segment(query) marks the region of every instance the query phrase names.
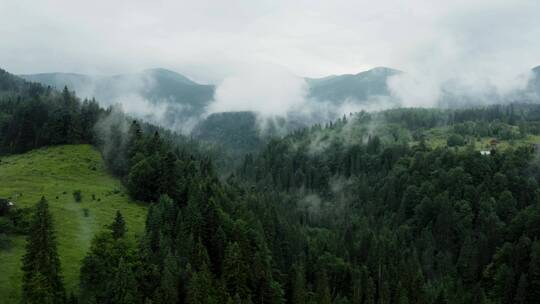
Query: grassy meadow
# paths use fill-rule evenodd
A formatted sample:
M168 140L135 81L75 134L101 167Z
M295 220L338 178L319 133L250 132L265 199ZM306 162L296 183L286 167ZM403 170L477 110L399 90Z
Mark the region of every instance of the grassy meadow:
M143 204L132 201L119 181L108 173L99 152L90 145L67 145L39 149L23 154L0 158L0 197L14 202L17 207L33 207L43 195L47 199L54 220L63 275L67 292L77 291L80 264L90 245L93 236L112 221L117 210L121 211L125 218L129 236L134 237L143 233L146 209ZM0 250L0 303L18 303L20 298L22 273L20 267L26 241L24 236L13 236L11 249ZM73 194L77 190L81 190L82 198L78 203Z

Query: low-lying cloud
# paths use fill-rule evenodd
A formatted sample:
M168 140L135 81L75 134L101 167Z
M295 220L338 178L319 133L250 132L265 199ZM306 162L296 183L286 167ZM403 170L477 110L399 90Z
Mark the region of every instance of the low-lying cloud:
M217 87L215 95L215 101L211 103L208 109L209 113L233 111L252 111L265 116L284 116L290 111L295 108L301 108L305 102L308 88L306 81L302 78L295 75L283 68L271 65L254 65L224 79Z

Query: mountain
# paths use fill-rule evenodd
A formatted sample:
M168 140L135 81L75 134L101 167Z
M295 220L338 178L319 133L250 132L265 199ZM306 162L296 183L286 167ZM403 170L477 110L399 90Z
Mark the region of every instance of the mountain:
M342 103L348 100L353 100L361 102L369 99L375 96L389 96L390 94L387 85L387 78L402 73L394 69L383 67L378 67L367 71L361 72L357 74L349 74L328 76L323 78L306 78L309 88L309 97L319 101L328 101L336 103Z
M71 90L76 91L79 96L89 98L93 97L106 104L112 104L131 98L139 97L154 104L170 104L176 106L180 106L184 116L199 115L213 98L215 87L211 85L199 84L180 74L166 69L157 68L145 70L137 73L108 76L99 76L70 73L50 73L19 75L24 79L60 89L66 86Z

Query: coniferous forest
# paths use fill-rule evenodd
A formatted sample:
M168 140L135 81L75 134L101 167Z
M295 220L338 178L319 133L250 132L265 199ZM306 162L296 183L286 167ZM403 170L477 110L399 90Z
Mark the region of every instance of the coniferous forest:
M45 146L87 143L99 148L109 171L121 180L132 198L144 203L148 210L143 234L136 239L125 236L130 229L121 212L110 218L110 224L93 236L90 247L80 266L79 290L65 290L55 234L65 219L52 217L45 196L30 210L2 207L4 235L23 234L28 239L23 260L22 303L290 303L294 304L359 303L540 303L540 167L538 145L529 139L540 135L540 105L516 104L450 110L428 109L399 109L376 112L357 112L327 123L299 129L286 136L273 138L260 151L247 154L234 171L215 166L216 157L192 139L129 117L116 108L102 109L95 100L81 100L66 88L62 91L27 82L2 70L0 78L0 150L3 155L15 154ZM500 147L483 142L483 138L498 138Z

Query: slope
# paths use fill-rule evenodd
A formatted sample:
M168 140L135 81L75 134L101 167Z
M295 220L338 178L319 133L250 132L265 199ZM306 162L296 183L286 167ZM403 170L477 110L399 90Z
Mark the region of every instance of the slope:
M332 76L316 79L306 79L309 86L309 96L315 100L341 103L349 99L359 102L367 101L370 97L381 96L389 96L390 94L387 85L387 79L391 76L401 73L400 71L383 67L379 67L356 74L351 74Z
M126 220L129 234L133 236L143 232L146 213L146 208L130 200L124 188L119 181L107 173L99 152L89 145L67 145L34 150L27 153L2 158L0 164L0 198L10 198L18 208L33 207L42 195L49 201L49 206L54 218L65 285L68 292L77 290L80 264L88 249L93 235L112 221L117 210L122 212ZM0 303L17 303L20 297L21 271L21 258L24 253L25 236L12 237L12 245L10 249L0 251ZM82 202L76 202L72 193L79 189L82 194Z
M183 110L192 115L200 114L213 98L214 86L199 84L176 72L159 68L146 70L136 73L107 76L93 76L81 74L65 73L50 73L19 75L26 80L61 89L66 86L71 90L75 90L79 96L89 98L94 97L100 101L109 104L132 99L137 96L153 103L168 103L183 106Z

